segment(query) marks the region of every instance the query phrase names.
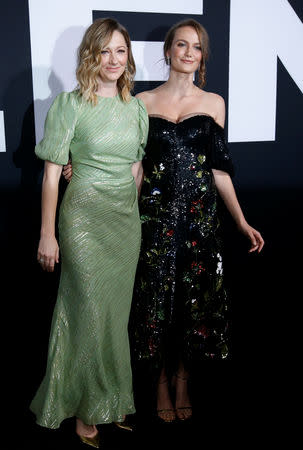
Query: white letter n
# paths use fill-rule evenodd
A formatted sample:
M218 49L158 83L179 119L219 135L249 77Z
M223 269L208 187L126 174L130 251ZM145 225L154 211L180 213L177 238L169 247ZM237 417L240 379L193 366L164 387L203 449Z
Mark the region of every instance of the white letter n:
M299 88L303 93L303 60L302 56L303 40L303 25L287 0L231 0L230 41L229 97L229 124L228 137L230 142L275 140L276 106L277 78L277 55L284 66Z
M6 150L5 132L4 121L4 116L3 111L0 111L0 152L5 152Z

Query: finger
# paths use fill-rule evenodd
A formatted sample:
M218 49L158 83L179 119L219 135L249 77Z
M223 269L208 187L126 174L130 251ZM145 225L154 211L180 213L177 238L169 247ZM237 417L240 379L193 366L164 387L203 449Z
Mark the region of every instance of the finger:
M53 272L54 270L55 262L54 258L50 258L48 262L48 264L47 268L48 272Z
M260 253L260 252L264 246L265 243L262 237L260 239L259 250L258 248L258 253Z
M63 168L64 170L69 167L71 167L71 160L69 160L67 164L63 166Z
M38 262L43 270L45 270L45 259L44 255L39 252L38 251L38 256L37 258Z
M248 236L251 242L251 246L249 252L255 251L258 247L257 241L253 233L251 232L249 232Z
M51 270L49 270L50 266L49 263L49 259L47 258L44 263L44 270L48 272Z
M58 263L59 263L59 247L56 251L55 262Z
M254 230L254 233L257 241L258 247L258 252L259 254L262 249L264 245L264 241L262 237L261 233L256 230Z
M72 170L70 166L69 167L67 166L65 167L64 168L63 172L62 172L64 176L72 172L70 171Z
M253 252L257 250L259 246L258 243L253 234L251 234L250 237L251 242L251 246L249 250L249 253Z

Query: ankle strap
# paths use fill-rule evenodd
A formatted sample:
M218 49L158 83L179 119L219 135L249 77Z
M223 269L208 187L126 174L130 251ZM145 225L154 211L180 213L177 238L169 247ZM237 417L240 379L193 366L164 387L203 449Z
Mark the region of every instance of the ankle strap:
M184 377L183 377L176 372L175 375L178 379L180 379L184 381L188 381L189 377L190 376Z

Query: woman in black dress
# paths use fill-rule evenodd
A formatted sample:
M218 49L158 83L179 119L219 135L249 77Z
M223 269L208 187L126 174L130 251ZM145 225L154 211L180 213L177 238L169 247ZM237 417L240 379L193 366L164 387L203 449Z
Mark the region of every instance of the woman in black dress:
M260 234L246 222L237 199L230 176L233 174L233 166L225 141L224 133L225 105L221 96L201 90L205 82L205 63L208 52L208 38L206 30L195 20L187 20L177 24L169 30L164 45L164 56L171 69L168 81L156 89L138 94L145 104L149 115L150 124L148 141L143 162L144 176L140 200L140 209L142 224L142 244L136 279L132 315L132 342L135 358L150 362L153 369L157 370L157 404L158 416L167 423L177 418L187 420L191 415L191 404L187 390L190 362L196 359L226 359L229 355L227 333L228 326L227 315L228 303L222 280L223 272L216 203L217 191L221 196L241 232L248 237L251 243L250 252L261 251L264 242ZM176 392L175 405L170 397L170 383L175 384ZM200 88L193 84L193 75L198 70Z

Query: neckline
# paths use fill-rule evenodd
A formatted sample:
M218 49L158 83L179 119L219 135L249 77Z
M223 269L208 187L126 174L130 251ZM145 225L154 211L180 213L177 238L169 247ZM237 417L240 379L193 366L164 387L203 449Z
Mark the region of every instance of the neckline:
M95 95L99 98L97 99L114 99L121 96L120 95L118 92L115 96L107 97L102 96L97 94Z
M175 125L181 124L183 122L192 118L197 117L207 117L211 118L215 123L215 119L210 115L206 113L194 112L196 113L190 113L180 117L177 121L175 121L172 119L168 117L158 114L149 114L149 118L156 118L164 120Z

